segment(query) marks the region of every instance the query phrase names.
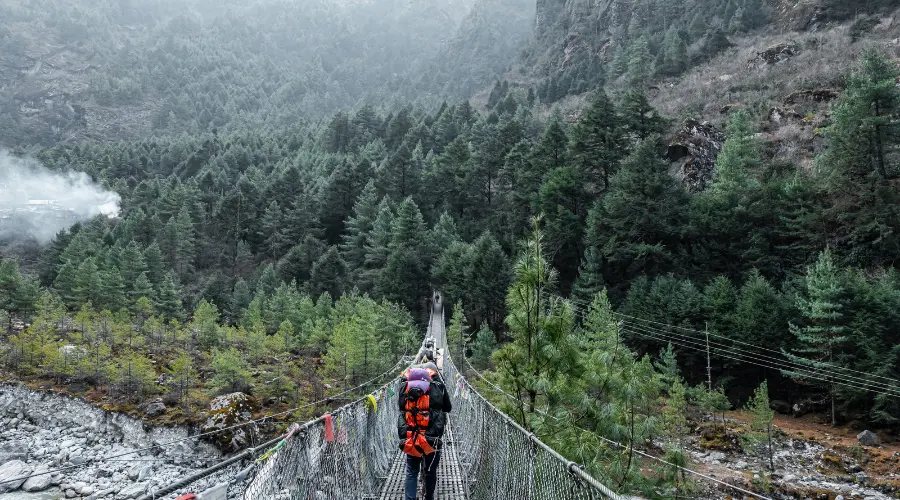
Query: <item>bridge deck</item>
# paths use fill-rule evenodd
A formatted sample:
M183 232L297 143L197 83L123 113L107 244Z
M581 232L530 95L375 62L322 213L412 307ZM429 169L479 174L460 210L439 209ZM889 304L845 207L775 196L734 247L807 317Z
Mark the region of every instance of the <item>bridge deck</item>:
M466 500L465 485L460 465L453 441L452 424L452 412L445 433L445 440L440 461L438 467L437 484L435 492L435 500ZM404 500L404 491L406 455L399 451L392 465L380 497L381 500ZM436 346L439 350L437 362L438 366L442 366L442 351L445 341L443 327L443 315L433 308L427 331L427 336L436 338ZM422 485L421 476L418 485L420 493Z
M436 500L466 500L464 482L452 438L452 429L447 429L445 433L446 440L442 450L441 459L438 466L437 486L435 493ZM399 452L393 463L380 497L381 500L404 500L404 490L406 455ZM421 492L421 474L418 486ZM417 497L421 500L421 496Z

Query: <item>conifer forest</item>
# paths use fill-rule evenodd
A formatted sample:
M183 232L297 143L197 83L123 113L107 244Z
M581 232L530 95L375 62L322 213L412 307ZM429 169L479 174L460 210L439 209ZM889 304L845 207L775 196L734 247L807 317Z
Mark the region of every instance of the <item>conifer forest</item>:
M485 394L521 425L595 474L645 498L697 498L700 479L644 467L628 453L601 444L606 437L690 468L699 459L688 450L696 440L744 450L760 463L753 491L772 492L781 419L810 418L830 428L872 429L896 451L900 422L900 28L896 2L816 0L817 14L786 0L536 0L279 0L95 1L10 0L0 10L0 381L57 390L164 425L200 423L212 398L239 391L256 398L261 415L328 398L377 377L420 346L435 289L444 296L452 357L467 360ZM145 418L147 401L162 401L165 412ZM891 491L900 491L900 474L882 475ZM294 415L301 420L323 412L319 406ZM61 212L41 213L40 199Z

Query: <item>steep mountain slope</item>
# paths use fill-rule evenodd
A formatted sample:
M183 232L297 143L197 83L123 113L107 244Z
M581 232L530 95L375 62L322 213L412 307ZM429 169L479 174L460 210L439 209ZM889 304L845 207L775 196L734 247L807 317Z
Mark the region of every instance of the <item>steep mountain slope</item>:
M520 63L522 73L538 80L538 96L544 103L551 103L570 95L584 92L602 84L646 85L659 78L677 75L707 61L733 44L730 38L751 33L784 33L792 31L821 31L836 23L848 21L855 16L888 12L897 5L887 0L870 0L852 3L838 0L636 0L537 0L533 43Z
M433 64L423 70L419 89L444 95L467 98L487 85L514 62L523 48L530 40L535 12L534 0L479 0L461 24L459 31L440 52Z
M0 13L0 144L48 143L81 137L120 138L155 132L201 131L238 125L279 126L317 118L340 107L354 106L360 101L387 102L411 94L412 83L419 80L418 68L432 59L453 36L472 7L472 0L440 0L436 2L385 0L358 2L324 0L302 1L266 0L214 3L198 0L186 3L164 0L149 2L72 2L64 5L47 0L3 2Z

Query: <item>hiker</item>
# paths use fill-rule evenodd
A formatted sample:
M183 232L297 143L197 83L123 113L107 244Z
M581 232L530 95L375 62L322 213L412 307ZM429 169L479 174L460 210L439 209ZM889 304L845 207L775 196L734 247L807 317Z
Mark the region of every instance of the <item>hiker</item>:
M437 479L437 470L441 455L442 438L447 420L446 413L450 412L452 407L449 395L435 364L430 361L421 365L414 365L402 375L403 384L398 396L400 415L398 422L398 431L401 442L400 449L407 454L405 489L405 500L417 500L418 477L420 469L424 467L424 482L425 500L433 500Z

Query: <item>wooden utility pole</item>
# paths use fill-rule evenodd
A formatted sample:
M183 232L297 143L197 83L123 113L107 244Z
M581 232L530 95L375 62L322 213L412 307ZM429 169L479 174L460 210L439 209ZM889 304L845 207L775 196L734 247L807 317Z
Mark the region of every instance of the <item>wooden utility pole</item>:
M708 320L705 325L706 348L707 362L708 391L712 392L711 366L710 357L709 335L708 330Z

